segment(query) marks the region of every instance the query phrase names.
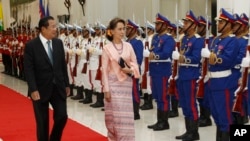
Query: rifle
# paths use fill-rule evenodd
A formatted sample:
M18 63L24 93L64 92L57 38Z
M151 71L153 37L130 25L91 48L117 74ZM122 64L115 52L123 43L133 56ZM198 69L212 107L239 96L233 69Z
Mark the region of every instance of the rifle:
M240 85L239 85L237 90L235 91L236 97L233 107L232 111L237 113L241 113L243 109L242 104L243 99L243 95L246 91L247 92L248 75L248 73L249 67L244 67L242 73L242 77ZM246 58L249 58L250 57L249 53L250 55L250 35L248 38L248 43L246 51Z
M73 76L77 76L77 71L78 59L78 55L79 54L75 53L75 65L73 69ZM75 26L76 32L76 46L75 44L76 50L79 48L79 44L78 31L77 26Z
M170 78L169 82L168 91L168 95L173 96L177 95L176 94L176 81L175 79L177 75L178 71L178 60L173 60L172 69L172 79ZM175 50L178 51L180 46L179 35L179 26L178 26L177 26L176 35L177 35L176 37L176 41ZM176 22L177 24L178 25L178 4L176 1Z
M101 82L102 74L101 68L102 66L102 58L101 60L102 56L100 54L99 57L99 64L96 76L95 80L100 80ZM101 36L100 47L101 51L103 48L103 34L102 33L103 33L101 28L101 24L99 22L99 27L101 31Z
M90 55L88 50L86 50L86 54L87 52L86 57L86 62L84 64L82 71L82 73L86 74L87 72L87 65L89 61ZM88 43L89 44L91 44L91 39L89 36Z
M95 80L96 79L97 80L101 80L102 76L101 65L102 67L102 59L100 58L102 58L100 54L99 59L99 64L96 76ZM103 42L101 39L100 45L100 49L103 49Z
M196 97L198 98L202 98L204 97L205 89L205 78L207 74L208 68L208 58L203 58L202 65L202 74L199 80L198 81L198 88L196 93ZM205 44L204 48L208 48L209 38L209 31L208 27L209 25L208 21L207 6L208 8L207 4L207 0L206 1L206 16L207 14L206 18L207 22L206 20L206 35Z
M75 64L73 70L73 76L77 76L77 70L78 60L78 56L79 55L75 54ZM77 50L79 47L79 43L77 42L75 46Z
M203 58L202 65L202 74L199 80L198 81L198 88L196 94L197 98L202 98L204 97L205 89L205 78L207 74L208 66L208 58ZM207 48L209 39L206 39L205 42L205 48Z
M143 89L147 89L147 73L149 70L149 61L148 57L145 57L144 60L144 72L142 76L141 88ZM145 25L146 35L146 39L144 48L145 50L149 50L149 45L148 36L147 25L146 16L146 12L144 8L144 17Z
M68 50L70 48L70 44L69 31L68 26L66 26L67 28L67 38L66 36L67 40L68 38L67 45ZM68 65L69 61L69 54L70 53L66 52L66 62Z

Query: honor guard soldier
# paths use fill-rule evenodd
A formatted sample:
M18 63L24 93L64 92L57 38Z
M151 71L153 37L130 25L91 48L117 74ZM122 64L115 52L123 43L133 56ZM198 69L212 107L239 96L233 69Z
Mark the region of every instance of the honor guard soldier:
M218 32L221 34L214 39L209 47L209 51L207 48L202 49L201 56L209 59L208 73L209 77L208 85L209 89L209 96L210 110L217 127L216 136L217 141L229 141L229 127L233 121L231 112L233 103L234 92L235 86L232 86L237 80L232 79L232 69L235 65L239 51L239 44L236 37L231 34L233 25L235 20L233 16L222 8L220 11L220 15L216 18L217 22Z
M101 71L100 69L99 71L101 64L101 59L102 49L105 41L104 38L106 27L107 26L105 26L99 22L97 22L94 28L95 32L95 38L93 39L93 43L92 43L94 48L88 50L91 52L90 60L91 76L91 81L95 90L96 97L96 101L95 103L90 105L91 107L96 108L100 107L104 107L104 94L102 91L102 86L101 79L97 79L98 76L96 75L101 75L101 72L100 74L96 73Z
M8 61L7 65L8 63L9 73L7 74L12 75L13 69L12 54L12 44L13 38L12 33L10 28L7 29L7 33L6 46L5 53L7 56L7 63Z
M9 58L7 54L8 48L7 49L7 44L9 40L8 39L8 32L7 30L3 32L2 47L3 45L2 53L2 57L4 68L4 73L6 74L10 74L11 72L11 67L9 67L10 65L9 66L10 61L9 63Z
M139 27L139 26L132 21L128 19L126 27L126 32L127 42L129 42L132 46L136 56L137 62L140 69L141 63L142 65L143 55L143 45L142 41L136 38L137 36L137 31ZM134 118L135 120L140 119L139 109L140 103L139 83L139 79L133 78L133 88L132 92L133 98Z
M94 29L87 24L85 28L83 30L83 40L81 44L83 45L84 50L83 54L85 55L85 61L82 67L83 78L83 82L84 86L85 97L84 99L79 101L80 102L84 104L87 104L92 103L93 87L93 83L91 82L90 65L90 54L93 52L90 52L92 48L92 43L93 39L91 35L95 32Z
M173 52L173 59L179 61L178 77L177 81L177 85L179 97L180 104L182 108L185 120L186 132L180 136L176 136L176 139L181 139L184 141L188 141L199 140L198 125L198 111L196 101L196 81L200 75L200 69L199 65L201 58L201 50L204 45L204 39L199 36L196 32L196 29L199 23L193 12L191 10L186 13L186 17L187 18L183 19L184 23L183 29L185 34L181 41L180 52L176 51Z
M235 22L233 28L233 32L238 40L239 44L238 49L239 47L239 53L238 51L237 59L235 63L235 65L232 69L232 79L235 80L233 86L235 86L235 92L236 90L238 85L238 81L240 77L241 77L241 73L240 68L241 70L241 64L242 60L245 56L246 52L246 48L248 44L249 23L249 18L244 13L239 16L238 14L234 14ZM237 124L241 124L241 125L248 122L247 111L247 93L244 94L243 103L244 106L243 111L245 112L239 113L241 114L235 113L233 114L234 118L234 123Z
M170 111L169 112L169 118L178 117L179 115L178 111L179 99L178 94L176 91L175 94L173 96L169 97L169 98L171 102L169 102L169 104L171 107ZM172 36L175 40L176 42L177 40L177 33L176 35L177 26L174 24L172 22L168 28L168 34Z
M213 125L210 117L211 113L210 114L209 99L209 92L207 83L205 81L204 92L204 97L202 98L197 98L199 103L200 112L199 121L199 127L204 127ZM206 38L206 32L210 32L209 31L211 24L211 22L206 20L203 16L198 16L199 24L197 28L197 33L202 37L200 38ZM209 37L208 42L209 45L211 43L214 37L208 33ZM209 27L207 29L206 26L208 26ZM209 29L208 30L208 31L205 30ZM207 24L208 22L208 25Z
M69 24L65 24L67 31L67 36L64 41L64 48L66 56L67 67L69 79L70 89L70 96L73 96L74 81L73 70L73 65L75 62L74 63L74 59L73 55L74 57L73 48L74 46L72 45L72 41L74 37L73 36L72 32L73 30L73 26Z
M12 58L13 72L13 74L12 75L16 77L18 77L19 70L18 69L17 61L18 57L17 58L18 52L18 43L19 45L17 38L16 39L14 28L12 28L12 34L13 38L12 43L12 54L11 52Z
M146 38L144 40L143 45L144 43L143 58L144 56L143 62L141 66L142 78L141 86L143 95L144 103L140 108L142 110L148 110L153 109L152 96L151 83L151 79L149 75L149 63L148 58L150 53L149 49L152 43L152 39L154 35L155 29L155 25L154 25L148 21L146 23L145 30L146 34Z
M170 21L165 17L158 13L156 16L155 26L155 30L157 34L153 37L149 56L149 70L151 78L152 90L152 94L157 103L157 121L154 125L149 125L148 128L155 130L153 131L165 130L170 128L168 123L169 107L167 95L168 85L168 80L171 75L171 56L175 46L175 42L172 36L169 36L167 33L168 26L170 25Z
M70 99L77 100L83 99L83 89L84 91L82 80L83 79L81 71L82 71L82 67L79 63L82 59L82 46L80 44L82 37L80 33L81 33L82 29L81 27L75 24L74 25L75 32L73 33L74 39L73 38L72 43L74 50L74 55L75 61L73 65L73 71L72 71L74 78L74 85L77 91L76 95L72 97Z
M58 29L59 33L58 38L62 40L63 43L65 39L66 38L65 31L66 28L65 25L64 25L60 23L59 22Z

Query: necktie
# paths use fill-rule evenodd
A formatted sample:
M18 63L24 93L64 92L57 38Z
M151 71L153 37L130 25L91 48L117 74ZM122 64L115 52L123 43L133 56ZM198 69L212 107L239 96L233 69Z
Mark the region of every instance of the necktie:
M48 46L48 56L52 65L53 65L53 60L52 49L50 43L51 41L48 40L47 42Z

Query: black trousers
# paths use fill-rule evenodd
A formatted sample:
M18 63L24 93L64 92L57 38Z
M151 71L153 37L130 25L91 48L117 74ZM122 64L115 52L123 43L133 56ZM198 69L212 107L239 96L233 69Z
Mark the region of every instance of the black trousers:
M48 101L43 102L39 100L37 101L33 101L33 105L35 116L36 123L37 127L37 140L40 141L60 141L62 136L63 130L66 124L68 116L67 115L66 99L62 98L59 93L57 88L56 85L54 85L52 94ZM54 124L50 136L49 133L49 103L52 105L53 109L53 116Z

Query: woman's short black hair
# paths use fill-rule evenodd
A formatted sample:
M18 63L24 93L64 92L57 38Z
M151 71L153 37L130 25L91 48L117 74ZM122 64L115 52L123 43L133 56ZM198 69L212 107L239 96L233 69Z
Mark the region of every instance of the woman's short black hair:
M51 16L46 16L48 17L41 18L38 25L38 29L41 31L42 26L43 27L47 28L49 25L48 21L50 20L54 20L55 19Z

